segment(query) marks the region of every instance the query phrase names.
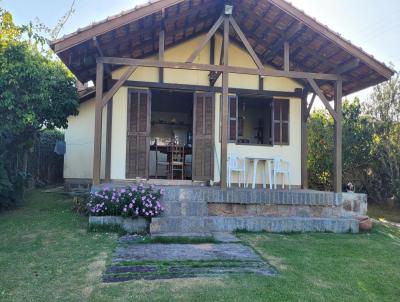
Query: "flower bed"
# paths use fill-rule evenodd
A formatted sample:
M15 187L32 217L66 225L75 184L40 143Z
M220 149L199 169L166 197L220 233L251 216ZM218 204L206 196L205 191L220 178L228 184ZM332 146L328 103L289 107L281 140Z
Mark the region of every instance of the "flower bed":
M90 200L87 205L89 215L94 216L115 216L130 217L134 218L139 217L150 218L158 216L165 210L160 203L160 199L163 194L163 190L155 190L152 186L146 188L142 185L137 186L130 186L118 189L111 189L107 187L101 190L91 193Z

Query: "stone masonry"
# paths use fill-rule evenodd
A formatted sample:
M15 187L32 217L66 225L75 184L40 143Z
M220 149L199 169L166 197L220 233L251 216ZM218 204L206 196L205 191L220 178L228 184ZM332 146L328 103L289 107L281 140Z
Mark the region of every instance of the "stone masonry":
M353 232L358 232L358 223L356 216L365 215L367 208L366 194L345 193L337 194L330 192L322 192L310 190L272 190L237 188L224 190L214 187L166 187L163 200L166 210L163 217L153 219L150 228L152 234L173 234L221 232L229 232L237 230L281 232L334 232L338 233Z
M328 232L343 233L348 232L357 233L359 229L357 216L367 215L367 198L366 194L324 192L311 190L274 190L239 188L232 188L224 190L218 187L184 186L164 186L165 194L161 201L166 209L161 217L153 218L150 227L150 234L163 236L192 235L207 236L214 232L231 232L237 230L280 232Z

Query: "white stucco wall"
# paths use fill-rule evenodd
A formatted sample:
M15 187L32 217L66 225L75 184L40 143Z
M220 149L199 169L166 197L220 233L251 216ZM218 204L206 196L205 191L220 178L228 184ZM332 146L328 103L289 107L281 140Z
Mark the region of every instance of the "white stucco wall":
M67 152L65 159L64 178L92 178L94 121L94 101L88 101L80 105L80 115L69 118L69 127L66 131ZM234 152L243 156L247 155L269 157L280 155L291 163L291 170L292 184L300 186L301 180L300 172L301 168L300 157L301 138L300 133L300 99L292 98L290 102L290 144L286 146L241 146L233 144L228 144L228 152ZM127 117L127 105L128 87L123 87L113 96L113 115L111 161L111 179L125 179L126 139ZM208 72L164 69L164 82L169 83L200 85L208 85ZM201 36L166 50L165 55L165 61L185 61L203 37ZM237 45L231 44L229 52L229 64L233 66L255 67L254 63L246 51ZM299 84L287 78L267 77L264 81L265 90L287 91L293 92L295 88L302 88ZM215 181L219 181L220 167L219 119L220 115L220 94L216 94L215 111ZM258 76L231 74L229 80L229 86L233 88L258 89ZM140 68L131 76L130 80L154 82L158 81L158 68ZM209 63L209 45L206 45L195 62L200 63ZM104 175L104 153L106 109L103 112L102 175ZM215 61L219 63L221 38L217 35ZM125 67L113 72L113 78L117 79L123 74ZM259 171L257 180L261 184L261 175ZM218 79L216 86L221 86L221 79Z
M78 116L72 116L68 118L68 128L65 132L66 149L66 153L64 157L64 178L73 178L92 179L93 172L94 134L95 108L95 100L90 100L81 104L79 108L79 112ZM106 126L107 112L105 107L103 111L102 134L102 147L101 158L105 159L105 141L106 133L105 128ZM104 177L105 167L105 162L103 159L101 167L101 177Z

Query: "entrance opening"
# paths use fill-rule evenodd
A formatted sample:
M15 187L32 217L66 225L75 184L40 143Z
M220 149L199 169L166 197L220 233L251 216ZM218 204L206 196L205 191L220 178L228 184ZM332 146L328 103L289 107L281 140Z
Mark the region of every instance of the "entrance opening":
M192 180L192 155L193 133L193 93L174 91L152 90L151 122L150 141L149 172L150 178L155 179Z

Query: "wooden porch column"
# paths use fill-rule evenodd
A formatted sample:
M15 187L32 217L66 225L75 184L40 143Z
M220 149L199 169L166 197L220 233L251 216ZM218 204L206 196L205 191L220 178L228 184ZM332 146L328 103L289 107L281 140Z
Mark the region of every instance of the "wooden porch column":
M164 61L165 43L165 28L164 21L165 15L165 11L163 8L162 13L162 18L159 36L159 61ZM159 83L164 83L164 67L163 69L162 67L158 69L159 75Z
M102 111L103 107L102 105L103 87L104 67L103 63L97 63L96 80L96 89L95 112L95 120L94 139L94 143L93 166L93 185L97 185L100 184L100 178L101 156L101 149L102 127Z
M301 185L302 189L307 189L308 187L308 170L307 166L308 154L308 145L307 147L308 140L308 136L307 123L308 117L307 102L308 90L304 88L301 100Z
M106 182L110 182L111 178L111 153L112 133L112 117L113 105L113 101L112 99L108 102L107 107L107 119L106 136L106 140L105 169L105 180Z
M338 193L342 191L342 80L340 79L335 82L335 107L336 117L334 125L335 129L334 134L334 192Z
M227 150L228 138L228 114L229 116L228 107L229 81L228 62L229 38L229 20L228 16L224 16L224 32L223 49L223 53L224 57L223 62L224 69L222 75L222 108L219 110L222 110L221 133L221 188L227 188L227 164L228 154Z

